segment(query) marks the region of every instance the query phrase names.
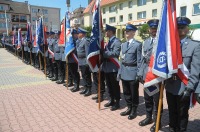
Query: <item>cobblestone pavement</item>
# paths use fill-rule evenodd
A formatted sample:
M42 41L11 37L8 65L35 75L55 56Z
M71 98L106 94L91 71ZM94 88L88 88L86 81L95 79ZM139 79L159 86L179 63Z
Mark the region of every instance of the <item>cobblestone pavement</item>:
M141 86L140 89L140 104L138 108L138 115L136 119L130 121L125 117L120 117L120 112L124 111L125 103L122 94L121 109L116 111L112 112L107 108L102 107L107 101L103 101L101 105L101 111L98 110L98 104L91 99L92 96L84 97L78 93L73 93L61 85L59 85L45 78L44 74L40 71L29 65L22 63L22 61L1 47L0 52L0 121L0 132L30 132L34 131L41 132L60 132L83 131L89 132L90 131L94 132L98 131L129 132L148 132L152 124L145 127L139 127L138 122L145 118L145 110L143 98L143 91ZM199 115L200 105L197 105L190 110L190 115L188 128L188 132L200 132L200 113ZM165 94L164 97L164 112L162 118L162 131L168 132L168 114Z

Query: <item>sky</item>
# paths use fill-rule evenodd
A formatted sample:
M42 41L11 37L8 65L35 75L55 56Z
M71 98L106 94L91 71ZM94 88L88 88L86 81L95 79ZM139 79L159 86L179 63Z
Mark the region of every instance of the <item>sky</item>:
M66 0L12 0L15 1L21 2L28 1L28 3L32 5L43 6L52 7L61 8L61 19L63 18L66 11L67 11ZM88 3L88 0L70 0L71 5L70 10L71 11L72 11L81 6L82 7L87 7Z

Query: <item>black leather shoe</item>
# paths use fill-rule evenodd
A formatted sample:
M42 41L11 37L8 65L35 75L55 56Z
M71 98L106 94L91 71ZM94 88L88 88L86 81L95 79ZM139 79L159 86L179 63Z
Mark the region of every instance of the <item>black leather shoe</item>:
M72 87L73 85L73 83L69 83L68 86L68 87Z
M133 107L129 116L128 117L129 120L131 120L137 117L137 108L135 107Z
M103 96L101 96L100 101L101 103L104 99ZM96 100L96 103L99 103L98 97Z
M108 100L110 101L103 106L105 107L109 107L114 105L114 100Z
M65 83L62 85L66 87L67 84Z
M128 107L126 111L120 113L121 116L125 116L130 114L131 112L131 107Z
M59 80L55 82L58 84L63 84L63 81Z
M79 91L79 88L75 88L71 89L72 92L76 92Z
M152 127L150 129L151 132L155 132L156 128L156 123L154 123ZM159 126L159 131L161 127L161 123Z
M85 94L87 90L87 88L85 88L79 93L81 94Z
M87 89L84 95L86 97L91 95L91 88L87 88Z
M176 129L172 127L169 127L169 132L176 132Z
M53 77L53 78L49 80L53 81L57 81L57 78Z
M98 99L98 95L97 95L93 97L92 96L92 100L97 100Z
M146 118L143 120L139 122L139 126L145 126L152 123L153 122L152 118L147 118L149 117Z
M113 111L114 111L120 108L119 101L116 101L113 106L112 106L110 110Z

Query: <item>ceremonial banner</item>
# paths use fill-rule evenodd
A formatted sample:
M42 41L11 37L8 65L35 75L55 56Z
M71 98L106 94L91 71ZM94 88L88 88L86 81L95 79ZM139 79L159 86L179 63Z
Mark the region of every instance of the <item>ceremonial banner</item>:
M36 40L38 41L36 41L38 49L38 53L39 51L42 55L43 53L43 47L44 39L43 26L43 19L41 18L40 17L39 22L38 26L39 24L37 31Z
M21 28L20 29L19 27L18 32L18 38L17 49L18 51L21 47L22 43L22 41Z

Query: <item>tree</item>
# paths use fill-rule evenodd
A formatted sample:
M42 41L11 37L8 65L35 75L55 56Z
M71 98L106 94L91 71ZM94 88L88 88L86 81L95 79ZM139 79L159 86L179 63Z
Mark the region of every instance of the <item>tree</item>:
M149 36L149 28L148 24L143 24L140 28L139 26L138 32L139 30L139 36L144 40L148 38Z
M87 35L86 35L89 39L91 35L92 27L90 26L88 27L84 27L84 29L88 31Z

